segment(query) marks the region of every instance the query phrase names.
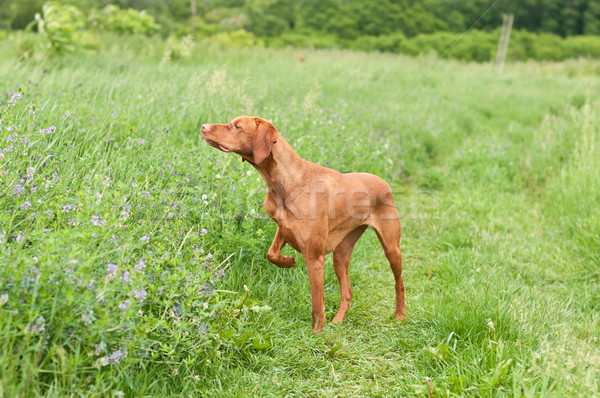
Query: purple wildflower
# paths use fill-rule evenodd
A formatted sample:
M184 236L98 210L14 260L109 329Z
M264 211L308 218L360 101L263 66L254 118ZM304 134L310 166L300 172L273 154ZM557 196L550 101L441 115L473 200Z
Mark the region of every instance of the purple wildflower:
M144 258L142 258L135 266L136 271L140 271L141 272L146 266L146 259Z
M130 273L128 271L124 271L120 279L125 283L131 284L133 282L130 277Z
M207 229L206 228L202 228L200 232L201 235L204 235L208 233Z
M106 347L106 343L102 341L98 344L96 344L94 345L95 349L95 354L98 355L101 353L105 351Z
M44 331L45 329L45 320L43 316L39 316L34 324L29 325L28 330L31 334L38 334Z
M68 204L65 204L62 210L62 212L67 213L69 213L73 208L73 207L70 203L66 203Z
M19 184L16 184L14 188L14 193L18 195L22 195L23 194L25 190L24 187Z
M100 226L99 217L97 214L93 214L91 220L92 225L99 226Z
M210 297L211 295L212 297L215 293L212 283L208 282L203 285L204 289L203 289L202 293Z
M208 324L199 324L197 328L197 334L202 337L205 337L207 333L208 329Z
M4 150L4 153L8 153L13 151L14 147L13 145L11 145L7 146Z
M20 205L20 208L23 210L27 210L30 206L31 208L31 203L30 201L26 201L26 202Z
M45 129L41 129L40 132L43 135L45 135L53 133L56 131L56 127L53 125L48 128Z
M118 305L119 309L123 310L124 311L128 310L129 306L131 302L129 299L126 299L126 300Z
M134 290L134 296L137 300L142 302L145 301L147 294L147 292L142 288Z
M12 94L11 98L8 102L8 106L10 107L14 107L16 104L16 102L22 99L22 94L19 92L14 91Z
M140 237L140 241L142 241L142 242L147 244L148 242L149 244L149 237L147 235L143 236L141 239Z
M108 281L114 279L114 278L116 275L118 268L119 267L115 264L112 263L108 264L106 269L108 273L107 278Z
M123 355L122 351L119 349L116 351L108 357L109 364L110 363L115 364L118 364Z

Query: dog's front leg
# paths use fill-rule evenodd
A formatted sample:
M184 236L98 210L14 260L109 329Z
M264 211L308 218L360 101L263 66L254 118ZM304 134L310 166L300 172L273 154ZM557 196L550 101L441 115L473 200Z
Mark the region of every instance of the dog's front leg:
M326 320L324 310L324 265L325 259L323 253L303 253L302 254L307 265L310 286L311 290L312 312L312 327L315 333L320 333Z
M274 264L282 268L290 268L295 266L295 258L291 256L285 256L280 253L281 249L285 246L286 242L282 234L279 226L278 226L274 239L270 248L267 254L267 259Z

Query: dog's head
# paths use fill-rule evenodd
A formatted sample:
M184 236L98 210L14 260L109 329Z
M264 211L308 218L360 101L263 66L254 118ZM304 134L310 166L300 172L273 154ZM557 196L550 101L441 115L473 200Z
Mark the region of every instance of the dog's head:
M271 153L272 146L277 140L278 133L273 124L264 119L256 117L241 116L234 119L230 122L226 124L206 124L202 125L202 131L203 139L210 145L224 152L234 152L242 156L242 158L255 164L261 164Z

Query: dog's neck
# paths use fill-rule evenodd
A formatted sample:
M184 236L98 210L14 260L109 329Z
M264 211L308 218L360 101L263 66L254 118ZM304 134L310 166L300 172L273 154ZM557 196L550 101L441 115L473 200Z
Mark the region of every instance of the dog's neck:
M293 190L294 188L302 178L303 168L303 161L282 136L279 135L276 143L273 144L270 155L259 165L250 162L262 176L266 183L271 194L285 198L286 194L285 190Z

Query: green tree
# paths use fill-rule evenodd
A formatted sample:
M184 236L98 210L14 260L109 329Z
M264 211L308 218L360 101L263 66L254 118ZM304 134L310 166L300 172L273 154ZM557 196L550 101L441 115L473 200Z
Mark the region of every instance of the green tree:
M586 9L584 13L583 20L583 34L590 35L600 35L600 0L588 0Z

